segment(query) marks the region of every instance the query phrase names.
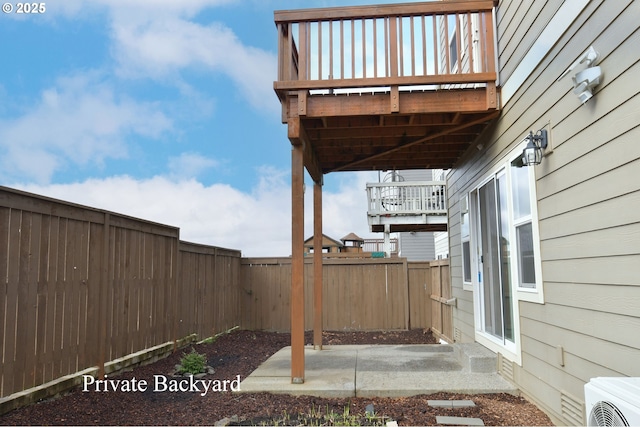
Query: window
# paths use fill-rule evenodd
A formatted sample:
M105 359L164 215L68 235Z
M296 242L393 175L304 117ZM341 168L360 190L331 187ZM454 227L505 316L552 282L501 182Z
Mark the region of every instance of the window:
M451 36L449 48L450 52L450 64L451 72L455 72L457 70L458 60L458 56L457 37L455 31L452 36Z
M458 47L459 28L463 28L463 24L461 15L458 20L458 15L448 15L447 20L449 47L448 45L449 53L449 72L452 73L459 71L459 45ZM464 37L462 37L460 41L464 43ZM464 46L461 47L464 53Z
M518 275L518 287L525 289L536 289L536 282L532 217L531 207L530 172L530 168L526 167L517 168L512 166L511 171L513 210L512 218L515 229L516 239L516 247Z
M460 205L460 224L461 230L462 252L463 278L463 282L467 284L471 284L471 266L470 231L469 202L469 198L467 193L461 198Z
M532 225L530 222L516 228L518 251L519 283L520 287L535 289L535 270Z

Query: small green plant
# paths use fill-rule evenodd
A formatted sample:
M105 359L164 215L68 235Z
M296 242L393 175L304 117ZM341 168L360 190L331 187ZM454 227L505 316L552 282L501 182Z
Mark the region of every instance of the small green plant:
M352 412L349 404L343 407L341 411L336 411L328 405L324 408L312 404L309 410L305 412L290 413L284 409L281 416L272 418L268 422L260 421L262 426L268 425L283 426L306 426L310 427L321 426L360 426L364 425L369 426L384 426L388 418L384 416L379 416L372 411L366 412L362 415Z
M194 375L199 374L205 372L206 364L206 356L197 352L192 348L191 352L187 354L183 354L180 364L179 373L184 374L189 374Z

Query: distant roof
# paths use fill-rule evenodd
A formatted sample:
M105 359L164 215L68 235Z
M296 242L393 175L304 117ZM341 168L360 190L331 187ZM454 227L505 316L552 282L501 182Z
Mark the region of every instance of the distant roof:
M322 235L323 239L323 240L322 244L323 248L332 247L340 247L344 246L342 243L324 234ZM304 241L304 246L309 248L313 248L314 247L313 240L314 240L314 236L310 237Z
M342 242L350 241L359 242L364 242L364 239L358 236L354 233L352 232L342 238Z

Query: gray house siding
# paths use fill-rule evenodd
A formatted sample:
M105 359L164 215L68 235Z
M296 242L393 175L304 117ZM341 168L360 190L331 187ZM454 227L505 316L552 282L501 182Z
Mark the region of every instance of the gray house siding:
M417 232L413 233L403 232L399 234L399 240L400 252L399 256L407 258L410 261L430 261L435 259L435 253L434 234L431 232Z
M548 129L551 146L541 165L535 167L537 208L544 298L543 303L517 301L521 363L501 358L500 368L503 375L513 380L527 396L536 402L560 424L583 424L584 384L596 376L640 376L640 240L640 78L640 35L637 18L640 14L640 2L627 0L608 2L592 0L503 106L502 115L491 129L482 136L480 150L474 145L448 175L451 279L458 305L454 312L454 333L458 341L467 342L477 340L473 292L463 287L460 224L460 198L480 184L529 132L544 128ZM534 41L561 6L563 1L533 2L503 0L497 8L499 58L501 83L508 81ZM591 44L600 53L597 64L602 67L604 78L593 98L583 105L573 93L571 75L557 79Z
M429 169L418 169L416 170L404 170L398 171L399 175L406 181L429 181L433 180L433 171Z

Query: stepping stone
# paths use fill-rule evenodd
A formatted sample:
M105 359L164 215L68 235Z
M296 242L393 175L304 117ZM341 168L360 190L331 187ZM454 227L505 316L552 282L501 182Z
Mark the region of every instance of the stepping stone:
M436 416L436 420L437 424L453 425L462 426L484 426L484 422L478 418L459 417L441 416Z
M471 400L428 400L428 405L432 407L451 408L475 407L475 403Z

